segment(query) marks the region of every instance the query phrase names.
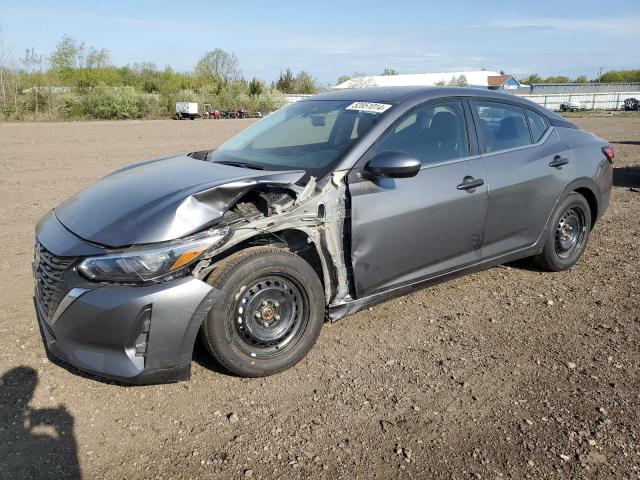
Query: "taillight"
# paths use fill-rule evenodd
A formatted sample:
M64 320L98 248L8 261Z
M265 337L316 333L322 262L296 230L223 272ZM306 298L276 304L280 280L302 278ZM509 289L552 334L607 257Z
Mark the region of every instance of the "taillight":
M615 152L613 147L612 146L608 146L606 147L602 147L602 151L609 161L612 164L615 157Z

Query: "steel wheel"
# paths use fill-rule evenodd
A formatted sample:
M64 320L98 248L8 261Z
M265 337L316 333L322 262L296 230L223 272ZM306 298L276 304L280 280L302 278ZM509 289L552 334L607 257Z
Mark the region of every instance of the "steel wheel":
M239 348L254 358L268 358L282 353L297 341L305 330L308 319L307 299L303 288L293 278L279 274L265 276L255 280L248 286L243 286L237 293L238 300L235 305L234 314L235 341Z
M544 245L541 252L533 258L537 266L546 270L555 271L566 270L575 264L581 256L587 244L592 224L592 218L591 207L584 196L577 192L571 192L556 208L544 233Z
M579 206L573 206L562 214L556 226L555 235L555 251L559 258L564 259L570 258L577 251L581 250L586 238L587 231L584 212Z
M217 361L228 370L241 376L254 377L272 375L291 367L301 360L313 346L324 323L326 306L323 286L314 268L298 255L282 248L266 246L257 246L241 250L224 259L208 277L207 282L218 291L216 301L210 310L202 326L203 339L208 350Z

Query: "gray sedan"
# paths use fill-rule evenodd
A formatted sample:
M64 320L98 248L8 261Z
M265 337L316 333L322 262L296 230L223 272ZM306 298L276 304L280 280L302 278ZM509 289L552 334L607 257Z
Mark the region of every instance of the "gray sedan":
M140 163L113 172L53 209L37 224L34 272L36 280L35 305L46 348L55 359L101 376L130 383L162 382L189 379L193 345L199 334L211 355L230 372L244 376L265 376L287 369L302 359L314 344L325 320L334 321L369 306L459 275L527 257L544 270L559 271L572 267L584 251L592 228L609 204L614 153L608 142L580 129L562 117L518 97L479 89L398 87L346 90L322 94L293 104L267 116L218 148Z

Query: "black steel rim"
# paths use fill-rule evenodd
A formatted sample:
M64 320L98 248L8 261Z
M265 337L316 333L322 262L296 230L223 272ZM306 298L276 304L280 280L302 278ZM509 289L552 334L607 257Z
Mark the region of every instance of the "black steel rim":
M555 236L555 251L559 258L564 259L570 258L580 251L584 242L586 235L585 215L581 208L574 206L566 210L560 218L556 227Z
M306 329L309 317L308 300L304 289L299 282L287 275L279 273L259 277L241 288L236 294L236 300L232 314L236 344L244 352L254 358L272 358L282 354L296 344Z

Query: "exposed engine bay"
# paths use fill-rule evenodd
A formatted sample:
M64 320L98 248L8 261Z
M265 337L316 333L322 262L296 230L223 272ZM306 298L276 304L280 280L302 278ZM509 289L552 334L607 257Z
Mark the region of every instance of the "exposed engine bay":
M324 285L327 305L339 305L352 300L348 261L345 251L345 221L347 217L347 190L345 181L346 171L336 172L319 183L311 176L304 187L296 184L272 187L268 185L260 185L244 194L234 205L225 212L218 226L229 228L229 239L221 246L211 251L196 264L193 273L196 278L203 279L213 271L218 263L232 253L249 246L270 244L287 248L307 260L316 270Z

